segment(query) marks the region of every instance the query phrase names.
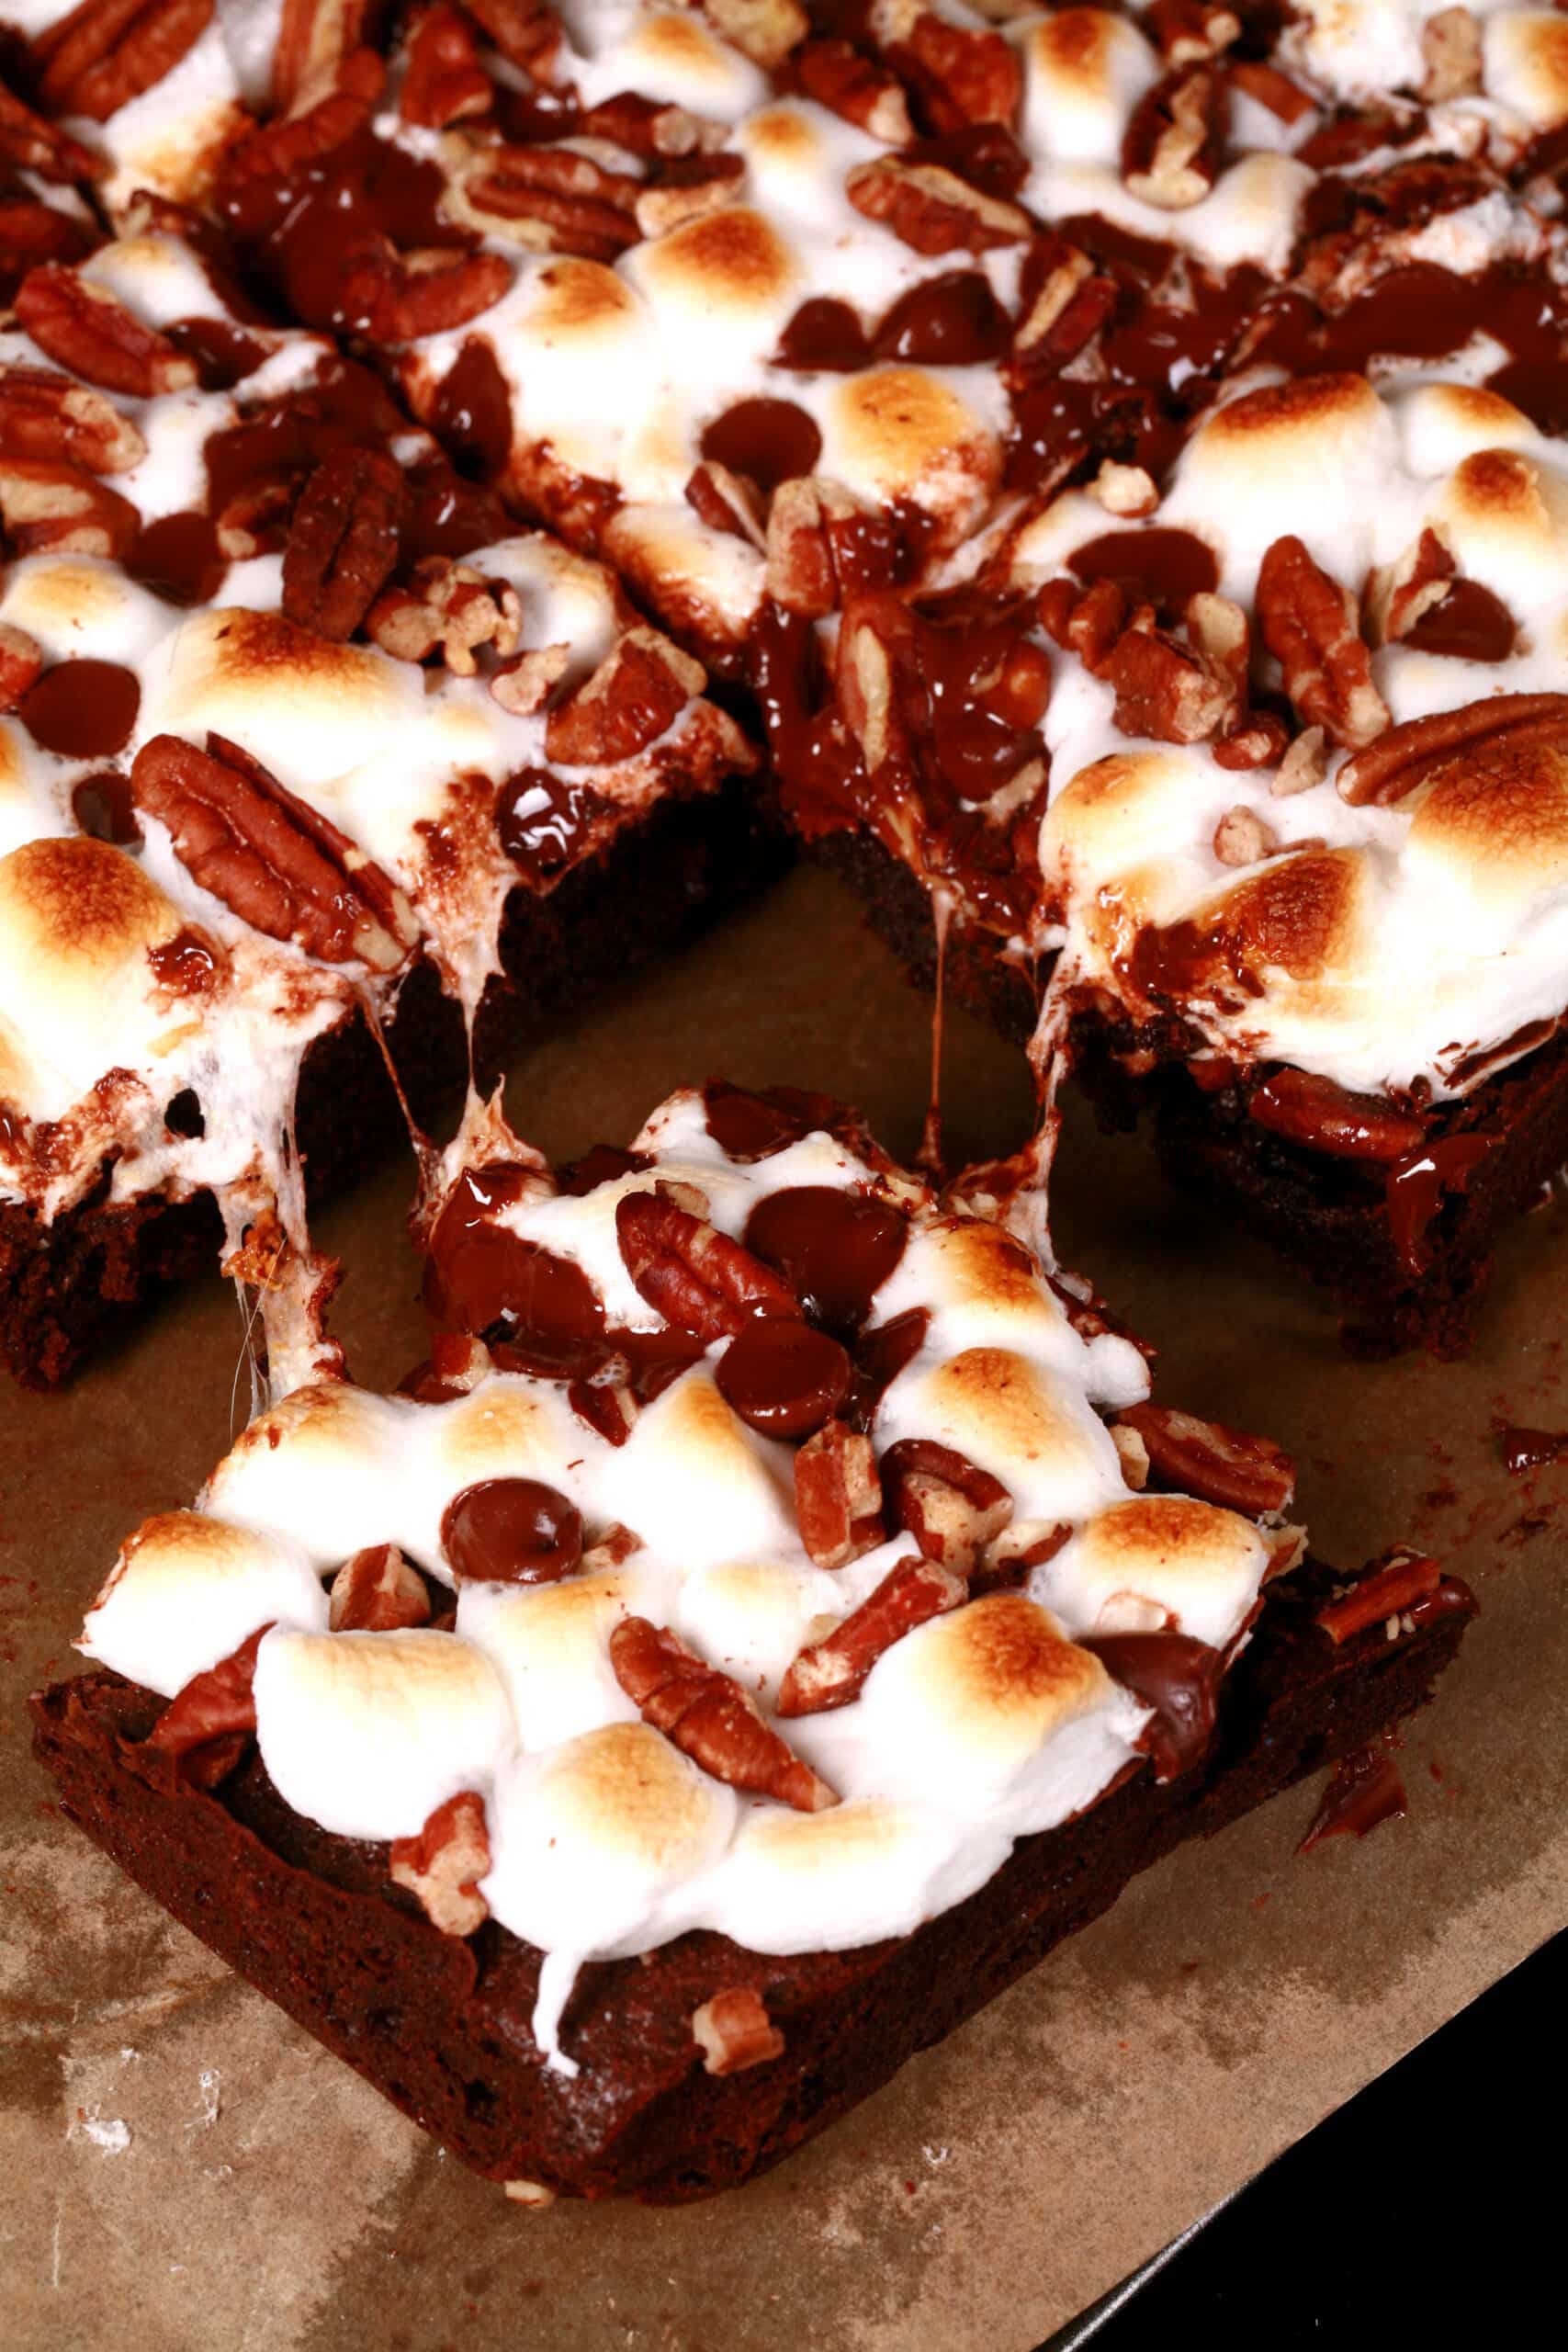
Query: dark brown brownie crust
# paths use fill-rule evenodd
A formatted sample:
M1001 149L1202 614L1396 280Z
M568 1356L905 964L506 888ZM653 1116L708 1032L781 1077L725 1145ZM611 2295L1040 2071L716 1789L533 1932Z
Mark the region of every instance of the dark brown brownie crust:
M475 1060L481 1078L492 1080L515 1041L567 1016L629 970L676 947L773 876L787 855L774 820L749 780L733 776L714 795L669 797L543 895L519 886L507 906L500 946L504 982L491 986L479 1017ZM210 1194L174 1203L157 1195L110 1204L107 1176L96 1195L47 1225L28 1206L0 1204L0 1363L32 1386L51 1385L67 1377L85 1350L160 1290L217 1267L221 1226ZM372 1165L405 1135L402 1115L379 1053L363 1020L355 1017L311 1046L301 1074L297 1126L311 1204L320 1204ZM413 1114L423 1123L437 1121L467 1077L467 1057L459 1014L424 966L406 984L387 1037Z
M1495 1240L1508 1222L1533 1203L1568 1157L1568 1037L1561 1035L1481 1086L1453 1108L1440 1132L1448 1136L1483 1129L1497 1139L1460 1193L1448 1193L1425 1236L1430 1268L1416 1279L1396 1249L1387 1213L1383 1170L1310 1150L1267 1132L1226 1096L1203 1093L1179 1061L1164 1059L1145 1078L1134 1080L1113 1056L1122 1046L1157 1041L1082 1019L1073 1029L1073 1073L1107 1129L1128 1129L1150 1114L1161 1168L1170 1182L1202 1197L1336 1295L1351 1311L1347 1336L1359 1351L1377 1355L1416 1345L1443 1359L1464 1353L1490 1278ZM936 946L930 897L913 875L869 834L838 833L816 844L815 854L857 891L874 925L920 985L934 986ZM944 982L953 998L1022 1045L1032 1035L1039 1001L1033 976L1004 953L1001 939L983 928L954 923L947 941Z
M562 2194L684 2202L735 2185L768 2167L885 2083L913 2052L938 2041L1113 1902L1130 1879L1190 1837L1208 1835L1419 1707L1457 1647L1475 1605L1461 1587L1443 1586L1443 1604L1408 1636L1390 1644L1381 1623L1337 1649L1313 1620L1334 1581L1312 1562L1269 1593L1254 1638L1227 1680L1217 1735L1201 1763L1161 1789L1142 1772L1079 1819L1023 1841L984 1889L906 1938L852 1951L767 1959L704 1931L639 1959L584 1968L564 2019L563 2046L584 2068L575 2084L547 2069L530 2034L540 1954L490 1921L468 1942L442 1935L387 1877L386 1849L329 1836L283 1805L255 1757L215 1795L190 1789L143 1739L164 1702L109 1672L96 1672L34 1695L35 1752L58 1783L62 1810L173 1914L463 2161L492 2179L530 2179ZM757 1989L786 2043L781 2059L725 2078L704 2073L690 2031L692 2012L717 1992L739 1985Z

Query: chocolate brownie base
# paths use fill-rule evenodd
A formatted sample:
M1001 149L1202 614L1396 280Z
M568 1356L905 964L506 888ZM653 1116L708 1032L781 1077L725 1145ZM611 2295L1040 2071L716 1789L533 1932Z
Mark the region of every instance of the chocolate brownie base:
M1084 1019L1073 1025L1073 1074L1108 1130L1130 1129L1151 1114L1161 1170L1171 1182L1203 1198L1337 1297L1349 1311L1346 1338L1359 1353L1382 1354L1416 1346L1447 1360L1465 1352L1490 1278L1495 1238L1509 1221L1531 1204L1568 1159L1568 1038L1559 1036L1453 1105L1438 1133L1446 1137L1484 1131L1494 1146L1467 1177L1464 1192L1448 1192L1420 1238L1427 1269L1416 1276L1397 1249L1387 1212L1384 1169L1305 1149L1263 1129L1229 1096L1204 1093L1178 1061L1165 1060L1145 1078L1133 1079L1112 1055L1135 1043L1158 1050L1158 1031L1137 1034ZM872 922L919 983L934 986L936 943L930 897L910 871L869 835L832 834L814 845L814 854L856 890ZM952 997L1021 1044L1033 1033L1039 1000L1029 972L1008 956L995 933L955 923L947 942L944 985Z
M708 1932L689 1934L650 1955L582 1969L563 2024L563 2046L583 2069L574 2081L545 2066L530 2034L540 1954L490 1921L468 1941L445 1937L387 1877L386 1849L326 1834L284 1806L255 1756L215 1794L182 1784L169 1758L141 1745L164 1702L105 1671L34 1694L35 1752L58 1783L62 1810L175 1916L464 2162L496 2180L531 2180L561 2194L684 2202L734 2186L768 2167L883 2085L915 2051L937 2041L1113 1902L1130 1879L1190 1837L1205 1836L1423 1705L1475 1609L1463 1587L1445 1583L1434 1613L1393 1644L1380 1623L1337 1649L1312 1618L1335 1585L1328 1570L1311 1563L1269 1593L1254 1638L1226 1682L1218 1731L1203 1761L1164 1788L1140 1773L1077 1821L1024 1840L985 1888L906 1938L844 1952L768 1959ZM740 1985L758 1990L786 2044L780 2059L724 2078L703 2072L690 2030L692 2013L717 1992Z
M508 903L500 945L505 979L489 989L477 1023L476 1069L491 1083L516 1041L566 1017L636 967L673 949L776 875L788 854L775 823L746 778L732 777L715 794L660 801L645 824L629 826L543 895L520 886ZM0 1204L0 1363L34 1387L65 1379L85 1351L159 1291L217 1266L221 1225L209 1194L173 1203L157 1195L112 1204L100 1193L47 1225L26 1204ZM378 1046L358 1017L314 1043L302 1069L296 1125L311 1202L319 1204L388 1152L406 1129ZM427 966L411 976L387 1037L414 1116L435 1126L464 1084L468 1065L460 1016Z

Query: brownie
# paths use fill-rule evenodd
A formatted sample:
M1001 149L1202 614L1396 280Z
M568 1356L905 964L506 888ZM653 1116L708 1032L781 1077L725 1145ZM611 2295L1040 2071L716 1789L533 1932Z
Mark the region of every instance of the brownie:
M778 873L789 854L770 807L742 778L733 777L710 796L666 797L547 889L514 888L501 928L502 979L490 986L476 1025L475 1069L492 1082L508 1050L660 955L672 951ZM176 1202L155 1194L110 1203L107 1173L96 1195L49 1222L26 1204L0 1204L0 1363L31 1387L55 1385L153 1295L217 1266L222 1231L211 1194ZM387 1156L405 1136L404 1119L378 1047L358 1014L315 1041L302 1064L297 1125L311 1204L321 1204ZM412 1114L432 1125L458 1099L469 1068L460 1015L424 964L403 988L386 1039Z
M840 1952L764 1958L710 1932L691 1933L638 1958L585 1967L565 2018L565 2042L585 2070L575 2084L546 2067L529 2032L541 1955L491 1920L468 1941L442 1934L387 1877L385 1849L329 1835L284 1806L255 1758L214 1794L182 1781L173 1758L143 1744L164 1702L103 1670L34 1695L35 1751L58 1785L62 1811L185 1925L465 2163L493 2180L535 2182L557 2194L680 2203L739 2185L834 2121L1113 1904L1131 1879L1191 1837L1210 1836L1303 1777L1354 1752L1425 1703L1475 1608L1464 1587L1445 1581L1441 1605L1403 1641L1388 1642L1382 1623L1337 1648L1313 1619L1337 1580L1311 1561L1269 1592L1252 1641L1228 1679L1214 1739L1199 1765L1160 1786L1143 1770L1076 1820L1023 1840L982 1890L902 1939ZM784 2040L782 2057L723 2077L701 2070L691 2016L720 1990L755 1988Z

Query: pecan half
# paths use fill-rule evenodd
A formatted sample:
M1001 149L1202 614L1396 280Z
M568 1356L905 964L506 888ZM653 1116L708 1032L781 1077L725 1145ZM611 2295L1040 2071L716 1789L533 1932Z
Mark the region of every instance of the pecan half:
M1131 196L1165 209L1187 209L1201 201L1211 191L1216 175L1225 117L1224 93L1218 74L1205 63L1182 66L1149 89L1133 111L1122 146L1122 175Z
M1495 739L1523 747L1537 741L1560 741L1568 729L1568 695L1551 693L1501 695L1401 724L1344 763L1336 780L1337 791L1350 804L1394 805L1418 786L1433 769L1449 759Z
M308 478L296 505L283 560L282 608L286 618L333 641L344 641L363 620L396 563L406 496L402 475L392 458L376 449L345 447L325 458Z
M273 1620L256 1629L235 1651L189 1679L159 1716L147 1738L150 1746L181 1759L210 1742L255 1730L255 1715L253 1685L258 1648Z
M616 1204L615 1218L619 1251L637 1293L671 1324L709 1344L722 1337L732 1337L757 1316L800 1317L800 1300L790 1283L740 1244L658 1190L626 1193Z
M209 733L205 752L170 734L154 737L138 752L132 768L132 793L139 808L166 824L177 855L199 885L222 899L237 916L270 937L292 941L307 954L333 964L357 959L382 972L399 968L417 939L418 931L405 899L389 878L330 821L290 793L257 762L224 738Z
M42 67L38 94L51 110L102 121L162 80L195 43L211 19L215 0L85 0L33 42L33 54Z
M223 154L221 168L222 186L230 198L241 197L259 183L286 181L304 165L341 146L367 122L384 86L386 70L382 60L371 51L361 48L344 60L329 86L288 116L255 127Z
M146 442L137 426L99 393L48 369L18 364L0 368L0 450L7 456L45 463L57 460L103 476L130 470L146 453Z
M338 307L345 327L394 345L457 330L495 305L510 288L513 272L503 254L491 252L461 253L449 248L415 249L400 254L389 248L360 257L345 272L338 290Z
M642 626L628 631L592 673L551 712L547 729L547 754L551 761L565 765L610 765L637 756L668 729L692 697L701 693L706 682L703 666L656 630Z
M186 389L197 382L197 368L166 336L142 324L107 290L81 277L74 268L48 262L32 270L17 290L15 306L17 321L46 355L94 385L139 398Z
M123 560L141 528L140 512L128 501L74 466L0 458L0 516L13 555L72 552Z
M13 709L36 681L43 667L43 654L38 643L26 632L9 623L0 622L0 713Z
M469 676L477 672L476 649L488 644L502 658L514 654L521 639L522 610L517 592L504 582L489 582L471 566L435 555L416 563L407 582L395 584L380 595L366 616L366 632L384 650L400 660L421 663L439 650L444 666L453 674Z
M884 225L914 251L929 257L961 250L976 253L1027 241L1032 231L1028 216L1017 206L986 195L945 167L932 164L908 164L892 157L880 157L852 169L844 185L850 202L866 217Z
M794 1469L796 1517L803 1544L817 1567L831 1570L841 1567L885 1541L882 1489L871 1439L838 1419L830 1419L795 1453Z
M1144 1442L1151 1468L1163 1481L1211 1503L1254 1517L1285 1510L1294 1491L1295 1465L1291 1457L1270 1439L1146 1402L1125 1408L1118 1417L1117 1428L1134 1430Z
M933 1559L910 1556L897 1562L864 1602L822 1640L803 1648L788 1668L779 1690L778 1713L786 1719L839 1708L857 1698L874 1665L890 1647L916 1626L956 1607L969 1597L965 1579Z
M886 143L901 146L914 137L906 94L896 76L883 65L859 53L847 40L825 38L805 41L793 59L793 73L800 89L809 97Z
M388 1871L393 1882L413 1894L434 1926L446 1934L462 1938L473 1934L489 1916L488 1904L477 1887L492 1865L483 1797L474 1791L462 1791L434 1810L417 1835L391 1842Z
M464 198L474 209L512 224L518 242L534 249L610 262L639 241L636 205L643 185L636 176L609 170L588 157L564 147L493 146L482 148L464 182Z
M800 1811L818 1812L839 1802L834 1792L790 1748L733 1679L707 1664L668 1630L635 1615L622 1620L611 1633L608 1654L618 1682L644 1718L702 1769L727 1784L775 1798Z
M1426 1131L1420 1119L1401 1112L1384 1099L1350 1093L1325 1077L1284 1067L1254 1091L1248 1104L1250 1117L1265 1128L1305 1148L1337 1157L1392 1163L1423 1146Z
M1406 1546L1396 1546L1370 1566L1370 1570L1345 1596L1316 1612L1316 1622L1337 1646L1372 1625L1394 1617L1437 1590L1442 1578L1437 1561Z
M428 1592L423 1580L394 1544L383 1544L360 1549L339 1569L329 1590L329 1624L332 1631L387 1631L428 1624L432 1612Z
M1448 594L1458 569L1451 552L1435 531L1427 526L1395 564L1372 578L1366 599L1368 620L1377 642L1395 642L1408 635L1424 615L1437 606Z
M1370 651L1359 635L1355 598L1315 562L1300 537L1289 534L1272 542L1262 557L1255 607L1264 642L1280 664L1287 695L1307 726L1321 725L1336 742L1353 748L1367 745L1390 726L1390 714L1371 677Z
M409 40L399 109L404 122L439 130L465 117L486 112L493 101L493 87L480 62L478 46L469 24L456 8L440 0L419 18Z
M716 2075L730 2075L781 2056L785 2046L784 2037L772 2023L761 1996L751 1987L722 1991L694 2011L691 2021L693 2040L703 2052L705 2072Z
M904 1440L889 1448L881 1464L882 1484L891 1517L912 1536L925 1557L956 1572L966 1575L982 1550L1005 1529L1014 1511L1011 1495L1003 1484L956 1450L929 1441Z
M0 81L0 159L15 169L32 172L44 180L60 185L90 180L102 175L103 161L24 104L4 83Z

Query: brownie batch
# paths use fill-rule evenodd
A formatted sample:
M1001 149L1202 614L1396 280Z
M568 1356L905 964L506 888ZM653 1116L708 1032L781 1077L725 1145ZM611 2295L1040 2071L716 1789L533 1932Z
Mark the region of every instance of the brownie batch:
M1463 1347L1498 1229L1568 1159L1561 899L1568 846L1563 562L1568 17L1350 0L1035 9L1003 0L478 0L378 7L369 0L0 0L0 1349L24 1379L59 1379L107 1314L214 1251L266 1297L272 1399L188 1512L149 1522L126 1547L82 1637L97 1671L37 1700L37 1740L72 1814L175 1913L468 2161L524 2196L707 2193L776 2160L1112 1900L1132 1873L1418 1706L1473 1606L1427 1558L1397 1550L1348 1581L1306 1558L1280 1449L1150 1401L1142 1352L1052 1255L1043 1192L1054 1117L1015 1164L941 1182L897 1169L841 1105L712 1085L666 1103L632 1145L551 1171L485 1101L505 1040L750 888L795 837L847 876L907 962L1030 1044L1045 1102L1071 1069L1111 1124L1153 1113L1164 1161L1353 1302L1371 1344ZM321 1321L333 1272L310 1253L307 1205L409 1122L434 1351L396 1397L356 1389Z

